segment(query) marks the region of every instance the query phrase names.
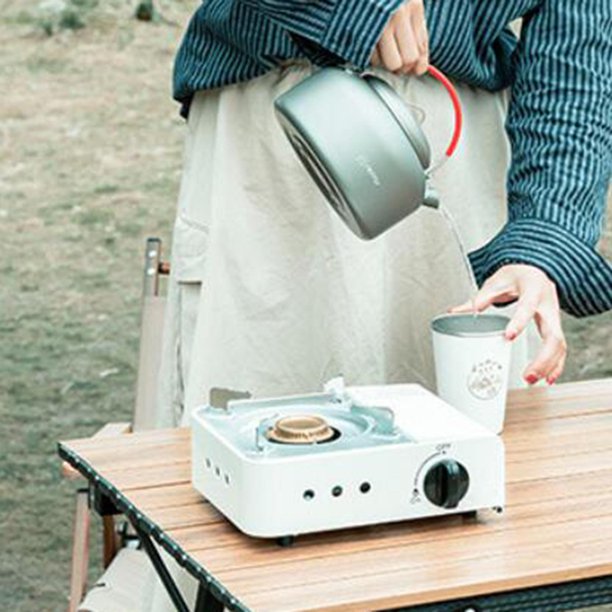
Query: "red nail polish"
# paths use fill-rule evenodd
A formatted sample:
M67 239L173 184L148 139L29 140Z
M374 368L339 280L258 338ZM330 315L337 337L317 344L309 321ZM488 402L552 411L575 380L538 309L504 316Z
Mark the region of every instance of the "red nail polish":
M513 341L517 336L516 332L510 332L507 336L507 337L509 341Z
M526 382L531 385L535 384L538 380L538 378L536 375L532 374L526 377Z

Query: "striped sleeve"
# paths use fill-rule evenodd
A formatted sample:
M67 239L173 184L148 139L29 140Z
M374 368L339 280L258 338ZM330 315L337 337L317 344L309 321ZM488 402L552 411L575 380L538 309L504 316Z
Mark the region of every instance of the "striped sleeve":
M273 22L285 29L297 42L306 41L308 44L300 44L300 48L308 54L319 59L327 53L362 69L368 66L371 54L386 24L395 10L402 4L404 0L242 0L247 4L264 14Z
M539 266L556 283L563 310L578 316L600 313L612 309L612 267L595 250L602 228L612 161L612 2L608 0L543 0L524 22L520 44L515 56L515 76L507 123L507 130L512 148L512 161L508 179L508 223L490 243L469 255L480 284L504 264L523 263Z

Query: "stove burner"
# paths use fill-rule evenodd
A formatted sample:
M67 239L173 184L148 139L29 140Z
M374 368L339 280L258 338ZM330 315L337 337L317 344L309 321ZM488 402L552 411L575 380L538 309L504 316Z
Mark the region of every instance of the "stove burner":
M313 415L289 415L279 419L270 427L266 433L266 437L273 442L288 444L307 444L327 442L337 439L340 435L339 431L329 425L325 419L319 416Z

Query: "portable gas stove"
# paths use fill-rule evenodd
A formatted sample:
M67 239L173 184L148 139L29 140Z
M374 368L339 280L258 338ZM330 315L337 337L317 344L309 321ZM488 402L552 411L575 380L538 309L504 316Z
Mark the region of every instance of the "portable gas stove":
M501 439L418 385L345 387L336 379L321 393L269 399L245 399L229 402L226 408L203 406L193 411L192 478L193 486L241 530L250 536L277 538L286 543L299 534L456 513L467 513L487 508L501 510L504 504L504 448Z

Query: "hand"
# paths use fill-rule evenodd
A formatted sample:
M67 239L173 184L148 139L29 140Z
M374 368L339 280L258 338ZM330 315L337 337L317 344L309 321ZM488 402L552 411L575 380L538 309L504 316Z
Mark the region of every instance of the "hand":
M561 325L560 309L555 285L541 269L530 265L515 264L504 266L491 276L484 284L474 299L450 310L454 313L482 311L494 304L503 304L518 299L516 311L505 331L505 337L511 342L521 333L533 317L543 341L541 349L537 356L527 367L523 375L527 383L532 384L545 377L549 385L553 384L563 371L567 352L567 346Z
M376 66L382 66L388 70L397 74L411 74L422 75L427 71L429 64L429 51L428 34L425 19L423 0L407 0L392 16L385 28L379 40L371 57L371 65Z

